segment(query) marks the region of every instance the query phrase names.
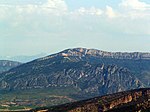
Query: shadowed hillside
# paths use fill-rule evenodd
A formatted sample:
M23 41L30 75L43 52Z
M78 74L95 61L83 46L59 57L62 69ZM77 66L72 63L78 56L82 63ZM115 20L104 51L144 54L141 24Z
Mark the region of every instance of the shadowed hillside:
M123 92L112 94L100 97L98 97L87 100L71 103L58 106L56 106L48 108L38 108L34 110L30 111L33 112L41 112L39 111L48 112L122 112L138 112L136 111L146 112L150 111L150 88L140 89Z

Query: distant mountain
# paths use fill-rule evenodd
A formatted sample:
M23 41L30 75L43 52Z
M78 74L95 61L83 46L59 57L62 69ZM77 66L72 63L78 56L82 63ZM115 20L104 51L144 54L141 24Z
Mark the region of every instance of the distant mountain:
M98 63L108 65L116 65L120 67L123 67L128 69L134 74L146 85L150 86L150 53L132 52L133 53L123 52L108 52L95 49L77 48L73 49L68 49L61 52L57 54L51 55L45 58L48 58L52 56L62 55L71 58L72 60L83 61L87 61L91 63Z
M17 66L21 65L21 63L19 62L6 60L0 60L0 73L5 72Z
M39 88L63 87L65 88L70 87L76 88L79 92L78 96L84 97L88 94L93 96L102 95L123 91L131 89L139 88L148 86L150 86L138 79L139 74L143 73L146 71L150 71L150 53L114 53L106 52L98 50L81 48L77 48L73 49L68 49L56 54L51 55L43 58L37 59L28 63L23 64L5 73L0 74L0 90L11 90ZM144 78L148 82L150 81Z
M42 54L39 54L31 56L26 56L24 55L11 57L9 56L4 57L0 57L0 59L5 60L9 60L16 61L24 63L31 61L35 59L40 58L46 56L46 54L44 53L40 53Z
M44 107L31 110L29 111L32 112L40 112L38 111L45 112L149 112L150 110L150 104L149 100L150 96L150 88L146 88L144 89L140 89L123 92L112 94L100 97L97 97L90 99L82 101L74 102L75 103L70 103L58 106L49 107Z

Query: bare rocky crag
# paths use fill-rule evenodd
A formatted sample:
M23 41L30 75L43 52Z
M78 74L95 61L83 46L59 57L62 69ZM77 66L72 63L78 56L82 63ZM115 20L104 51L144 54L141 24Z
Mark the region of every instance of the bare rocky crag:
M123 92L121 92L113 94L100 97L98 97L87 100L71 103L58 106L56 106L48 108L40 108L30 111L33 112L41 112L45 110L45 112L122 112L138 112L140 111L145 112L149 112L150 110L150 88L146 88L144 89L139 89Z

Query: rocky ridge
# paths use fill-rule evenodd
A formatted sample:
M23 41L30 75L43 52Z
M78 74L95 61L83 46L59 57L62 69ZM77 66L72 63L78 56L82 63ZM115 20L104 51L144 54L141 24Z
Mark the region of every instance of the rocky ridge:
M50 107L36 108L38 109L32 110L32 111L36 112L40 110L40 111L45 110L45 112L81 112L122 112L120 111L127 112L135 112L139 111L146 112L150 111L150 88L146 88L144 89L140 89L123 92L113 94L100 97L97 97L90 99L82 101L71 103L66 104L58 106Z
M55 56L59 56L58 55L67 57L74 56L84 57L87 56L92 56L102 58L107 58L122 59L132 59L136 60L141 59L145 59L150 60L150 53L133 52L132 53L124 52L111 52L103 51L95 49L79 48L76 48L72 49L67 49L59 53L52 55L48 56L45 58L42 59L47 59Z

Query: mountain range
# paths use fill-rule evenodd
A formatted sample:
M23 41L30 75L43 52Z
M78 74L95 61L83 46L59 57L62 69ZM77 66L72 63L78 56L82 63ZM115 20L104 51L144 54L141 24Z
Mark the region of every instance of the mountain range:
M46 56L46 53L42 53L35 55L30 55L32 56L28 55L24 55L14 56L0 56L0 60L8 60L15 61L19 62L24 63L31 61L38 58Z
M123 53L119 52L113 53L94 49L78 48L73 49L68 49L55 54L50 55L42 58L40 58L13 68L10 70L1 74L0 75L0 90L23 90L39 88L43 88L47 89L53 87L63 87L65 88L70 87L75 88L78 92L77 96L83 97L84 95L88 97L99 96L108 94L137 88L150 87L150 53L141 53L137 52L131 53Z

